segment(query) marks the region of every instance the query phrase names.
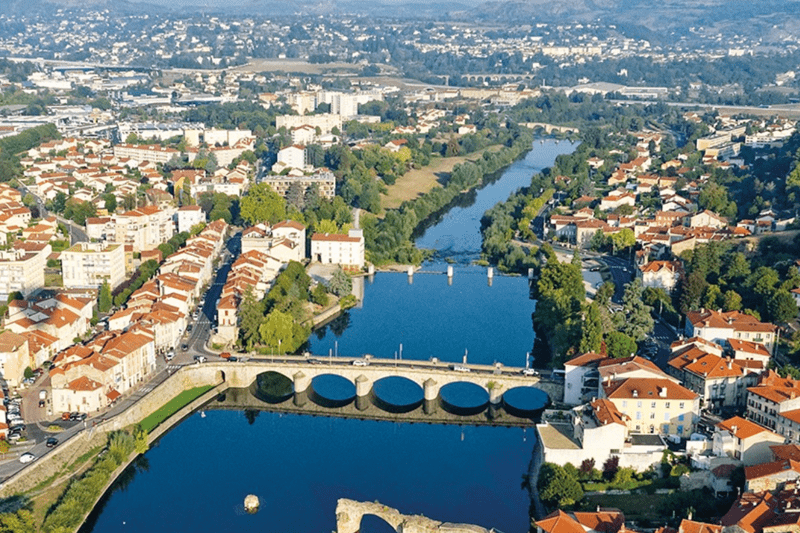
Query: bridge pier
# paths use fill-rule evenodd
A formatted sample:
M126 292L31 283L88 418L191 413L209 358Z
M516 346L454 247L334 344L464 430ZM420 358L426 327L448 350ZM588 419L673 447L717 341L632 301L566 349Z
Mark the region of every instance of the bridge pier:
M369 396L372 390L372 381L362 374L356 378L355 382L356 390L356 405L357 409L362 411L367 409L371 403Z
M502 391L502 385L495 383L492 387L488 388L489 396L489 401L491 405L495 406L499 405L502 401L503 392Z
M308 391L303 391L301 392L296 392L293 397L293 402L296 407L304 407L308 401Z
M305 374L301 371L299 371L293 375L294 389L295 393L305 392L311 385L312 379Z
M438 402L440 387L434 379L429 378L423 382L423 409L425 414L434 414L438 408Z

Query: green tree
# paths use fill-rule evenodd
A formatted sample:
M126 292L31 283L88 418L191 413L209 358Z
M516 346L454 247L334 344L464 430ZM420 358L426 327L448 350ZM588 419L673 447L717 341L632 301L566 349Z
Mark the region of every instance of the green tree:
M264 343L274 351L279 351L279 353L284 353L293 347L294 322L291 315L277 310L272 310L267 316L259 328L261 339Z
M106 313L111 309L112 305L112 298L111 289L109 284L106 279L101 286L99 291L98 298L98 308L101 313Z
M625 322L621 331L637 341L644 339L652 330L654 325L654 321L650 313L652 308L643 302L643 290L641 281L637 278L626 286L623 296L623 311L625 314Z
M337 296L342 297L351 294L352 290L352 279L344 271L340 266L333 274L330 283L330 291Z
M312 292L312 301L316 304L325 307L328 303L328 294L327 290L323 284L319 282Z
M148 432L143 428L141 424L136 424L133 430L134 444L136 453L141 454L146 453L149 448L148 437Z
M248 194L241 199L240 206L240 215L242 219L251 224L255 224L261 222L267 222L272 224L284 219L286 216L286 205L284 200L281 196L274 192L268 184L261 183L253 186L249 189Z
M568 474L562 466L551 463L544 463L540 469L537 486L538 492L542 502L549 507L561 509L572 505L583 499L583 491L578 480Z
M630 355L635 354L638 348L635 340L624 333L617 331L611 331L606 337L606 342L607 352L610 357L615 358L629 357Z
M722 303L722 307L724 311L739 311L742 307L742 297L738 293L733 290L728 290L723 294Z
M770 297L767 304L767 308L772 322L781 323L789 322L798 316L798 308L794 299L790 293L786 290L779 290Z
M259 327L260 327L264 318L264 306L263 302L256 299L252 287L247 287L239 309L240 325L240 335L244 345L249 351L257 343L260 337Z
M614 250L617 252L633 247L636 243L634 231L628 228L624 228L619 231L611 234L610 238L613 244Z
M334 234L338 233L338 228L337 224L333 220L325 219L320 219L315 226L315 230L317 233L330 234Z
M582 335L579 350L581 353L592 352L600 353L603 336L603 332L600 311L596 303L592 303L587 307L582 328Z

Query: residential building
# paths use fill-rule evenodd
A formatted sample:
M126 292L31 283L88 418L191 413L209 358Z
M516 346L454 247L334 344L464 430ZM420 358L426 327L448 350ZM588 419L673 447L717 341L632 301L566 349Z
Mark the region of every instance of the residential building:
M660 462L663 452L667 447L660 435L632 434L629 429L629 416L620 412L612 401L605 399L596 399L590 403L576 407L570 410L546 410L542 418L542 423L537 424L537 433L543 449L544 461L563 465L567 463L579 465L585 460L594 460L595 464L601 465L611 456L619 457L620 467L630 467L640 471Z
M664 289L669 295L676 288L682 275L683 270L679 261L651 261L639 267L636 275L642 280L642 286L646 288L648 287Z
M728 339L746 340L762 344L772 354L777 340L778 330L775 325L761 322L752 316L738 311L722 312L711 310L702 309L687 313L685 333L688 337L700 337L721 344L726 344Z
M757 386L748 388L746 418L772 430L794 444L800 442L800 381L789 378L783 378L770 369L761 378Z
M337 234L323 234L315 233L311 239L311 260L324 264L337 264L347 268L362 269L365 263L365 249L363 231L359 229L351 229L347 235Z
M605 397L614 403L619 411L628 416L628 428L631 433L640 433L676 435L687 439L692 432L700 411L700 396L669 379L649 378L629 378L609 382L604 385Z
M206 221L205 214L200 206L194 205L187 205L179 208L176 212L177 231L180 233L185 232L189 232L193 226Z
M125 280L125 254L123 244L99 243L88 243L82 242L74 245L61 253L63 283L65 288L99 288L105 280L113 290Z
M47 259L52 251L51 245L45 243L25 242L23 243L15 243L11 250L0 251L0 298L5 299L11 294L18 291L26 297L44 287L44 272Z
M16 387L20 386L24 377L24 371L26 367L34 367L35 364L31 356L28 339L24 336L8 330L0 333L0 375L7 382L9 386Z
M716 430L712 438L714 453L718 456L726 454L748 466L769 462L773 460L773 455L771 447L777 444L783 444L785 438L751 421L738 416L720 422L716 426Z
M335 195L336 180L334 174L326 170L321 170L311 175L303 175L299 176L289 175L267 176L261 181L267 184L277 193L285 199L292 189L296 189L296 194L300 194L305 195L311 187L316 187L319 195L324 198L332 200Z

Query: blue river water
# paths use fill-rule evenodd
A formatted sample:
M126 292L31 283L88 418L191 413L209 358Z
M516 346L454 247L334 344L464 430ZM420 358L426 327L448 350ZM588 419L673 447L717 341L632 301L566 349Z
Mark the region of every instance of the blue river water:
M259 532L326 533L336 529L335 506L339 498L381 502L408 514L422 514L441 521L472 523L510 533L529 531L529 493L520 486L531 462L535 429L395 423L282 414L264 411L253 413L209 409L192 414L164 436L114 484L81 531L99 533L127 531L168 532ZM406 274L380 273L363 285L363 303L312 336L310 351L321 356L357 357L366 354L407 359L430 359L459 362L466 356L469 362L522 366L533 344L532 307L525 278L496 276L489 287L485 268L468 266L469 259L478 257L480 247L479 220L486 210L529 181L532 174L552 164L558 154L572 151L571 143L546 140L503 172L501 177L472 196L446 213L416 241L419 246L437 249L435 260L423 266L423 271L444 272L447 258L457 261L452 286L445 275L417 273L410 284ZM401 379L376 383L376 394L393 404L414 403L421 394L417 386ZM455 387L441 393L447 402L469 407L485 391ZM314 381L315 390L333 398L343 387L335 379ZM393 529L375 517L364 517L362 533L389 532ZM263 503L257 515L247 515L242 508L245 494L257 494ZM517 388L508 394L517 402L541 401L542 397Z

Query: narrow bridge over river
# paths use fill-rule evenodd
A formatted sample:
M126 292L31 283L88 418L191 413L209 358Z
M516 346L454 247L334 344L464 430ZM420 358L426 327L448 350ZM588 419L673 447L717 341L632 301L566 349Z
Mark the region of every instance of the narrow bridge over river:
M250 359L242 362L204 363L205 371L220 372L222 378L230 387L247 388L253 384L259 375L270 372L282 375L292 382L295 394L310 392L312 381L316 376L333 375L343 377L355 385L356 397L368 397L372 392L373 384L382 379L397 375L421 386L425 402L438 400L441 388L447 384L464 382L475 384L487 391L490 404L499 405L505 392L517 387L534 387L546 392L551 399L560 399L563 394L563 384L533 376L522 375L522 368L507 367L500 365L449 364L433 361L399 360L371 358L366 366L356 366L350 359L282 356L270 359Z

